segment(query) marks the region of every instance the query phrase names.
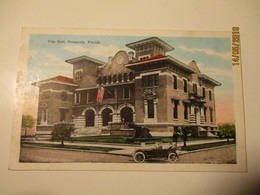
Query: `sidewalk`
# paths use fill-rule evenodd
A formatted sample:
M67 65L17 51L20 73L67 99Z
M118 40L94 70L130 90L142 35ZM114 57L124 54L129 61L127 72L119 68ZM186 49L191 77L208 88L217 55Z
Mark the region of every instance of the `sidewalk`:
M93 143L87 142L89 143L83 142L73 142L65 141L64 144L66 145L85 146L95 147L110 148L115 148L119 150L115 150L107 152L109 155L109 153L112 154L124 155L131 156L135 150L141 148L141 145L133 145L127 144L129 145L123 144L105 143ZM201 140L191 141L187 141L187 144L188 146L201 144L212 143L220 142L224 142L227 140L225 139L222 140L218 139L213 139L209 140ZM60 143L61 142L42 141L27 141L27 143L38 143L51 144L55 144L59 145ZM178 146L183 146L183 142L177 142ZM146 144L145 147L150 147L151 145ZM182 154L186 152L181 152Z
M188 146L203 144L212 143L220 142L224 142L227 140L225 139L221 139L223 140L217 139L213 139L215 140L201 140L191 141L187 141L186 144ZM122 149L117 151L118 150L110 151L109 153L125 155L129 155L131 156L135 150L141 147L139 144L139 147L131 147ZM180 151L178 152L179 156L181 154L185 154L190 152L188 151ZM182 142L178 142L177 145L179 147L184 145L184 143ZM146 147L149 147L149 145L146 145Z

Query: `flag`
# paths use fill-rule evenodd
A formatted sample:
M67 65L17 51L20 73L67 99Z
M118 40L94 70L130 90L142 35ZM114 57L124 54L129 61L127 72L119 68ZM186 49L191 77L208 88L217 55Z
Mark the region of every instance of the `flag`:
M96 101L100 103L101 105L103 100L105 90L101 85L98 89L98 91Z

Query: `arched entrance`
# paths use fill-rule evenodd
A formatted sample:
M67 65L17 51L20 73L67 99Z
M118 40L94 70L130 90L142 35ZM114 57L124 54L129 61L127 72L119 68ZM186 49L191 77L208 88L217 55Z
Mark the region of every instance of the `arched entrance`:
M111 116L112 110L108 108L105 108L102 112L102 120L103 118L102 124L103 126L107 126L109 121L110 123L112 120L112 114Z
M123 122L133 122L133 112L132 108L128 107L123 107L125 108L122 108L120 112L121 120Z
M90 126L94 126L95 120L95 115L93 114L95 114L93 110L90 109L86 111L85 114L86 123L86 127Z

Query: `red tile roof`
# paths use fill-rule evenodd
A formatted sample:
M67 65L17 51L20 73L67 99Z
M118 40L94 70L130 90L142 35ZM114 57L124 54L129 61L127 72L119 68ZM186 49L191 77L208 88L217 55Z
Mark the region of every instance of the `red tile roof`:
M40 81L40 82L51 81L51 80L64 82L69 83L73 83L73 79L71 78L65 77L60 75L49 79L48 79Z
M168 57L160 54L159 54L155 56L153 56L153 57L142 60L135 62L131 63L133 64L141 62L150 61L152 60Z

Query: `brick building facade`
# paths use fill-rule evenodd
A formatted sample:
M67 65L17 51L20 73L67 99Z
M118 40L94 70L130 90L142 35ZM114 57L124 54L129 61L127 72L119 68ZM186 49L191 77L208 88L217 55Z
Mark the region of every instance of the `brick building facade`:
M73 65L73 79L60 76L47 80L35 83L40 89L37 134L45 128L47 128L60 121L73 122L76 129L93 128L97 129L118 127L124 122L133 122L148 127L152 132L169 132L171 135L175 128L186 125L193 126L194 131L193 134L197 136L206 136L212 133L216 130L216 120L214 87L222 85L207 75L201 73L195 61L187 65L171 56L165 53L175 49L157 37L153 37L125 45L134 51L128 53L121 51L117 52L113 57L109 57L107 63L92 58L87 56L82 56L67 60L65 61ZM101 104L96 102L97 90L101 85L105 90L104 98ZM66 100L63 99L66 93Z

